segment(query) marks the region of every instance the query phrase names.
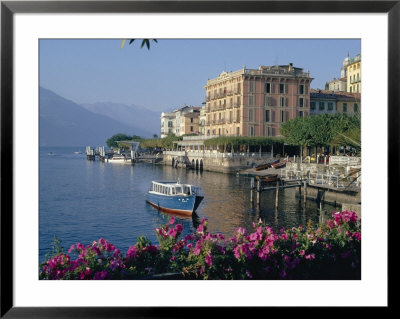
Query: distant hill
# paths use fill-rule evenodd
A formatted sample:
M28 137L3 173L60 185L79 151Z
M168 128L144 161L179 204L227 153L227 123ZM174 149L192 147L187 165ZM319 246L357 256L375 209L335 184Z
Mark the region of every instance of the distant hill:
M39 103L40 127L40 137L39 146L105 146L108 138L117 133L123 133L129 135L138 135L144 137L151 137L154 133L148 130L141 129L133 125L129 125L122 123L104 115L94 113L75 103L62 97L51 91L44 88L40 87Z
M148 131L152 133L151 135L155 134L160 135L160 119L161 113L152 111L135 105L128 105L116 103L108 102L99 102L92 104L82 104L83 107L92 112L98 114L104 115L127 125L133 125L138 128Z

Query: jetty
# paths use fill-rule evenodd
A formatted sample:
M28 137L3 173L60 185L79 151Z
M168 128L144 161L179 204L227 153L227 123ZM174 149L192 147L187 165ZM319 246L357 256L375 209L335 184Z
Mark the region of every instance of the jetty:
M296 188L295 196L305 201L310 200L317 202L321 209L326 202L334 206L341 205L347 209L351 209L361 215L361 164L357 159L351 158L345 158L341 156L337 159L333 159L334 164L330 165L293 162L287 162L285 168L277 169L271 168L261 171L256 171L253 169L247 169L238 173L242 175L250 176L250 201L260 206L262 193L266 191L275 191L275 207L278 208L279 198L279 191L288 188ZM344 159L348 162L343 164Z

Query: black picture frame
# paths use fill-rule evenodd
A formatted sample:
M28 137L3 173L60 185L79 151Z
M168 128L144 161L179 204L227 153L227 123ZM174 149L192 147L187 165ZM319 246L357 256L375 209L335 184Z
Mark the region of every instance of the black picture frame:
M175 318L188 316L188 309L174 307L164 308L124 307L120 308L108 307L58 307L54 308L38 307L14 307L13 298L13 184L13 30L13 16L17 13L125 13L130 12L141 13L150 12L173 13L197 13L204 12L208 13L239 12L254 13L258 12L279 13L388 13L388 110L390 115L388 119L388 168L390 172L388 176L388 206L393 208L393 199L396 195L394 184L399 177L398 170L400 144L398 118L399 120L400 62L400 1L308 1L1 1L1 251L1 276L0 280L1 292L1 317L10 318L99 318L166 317ZM221 308L211 310L213 315L225 313L226 309ZM306 310L291 307L291 311L302 311ZM390 309L390 297L388 303ZM388 246L390 241L388 237Z

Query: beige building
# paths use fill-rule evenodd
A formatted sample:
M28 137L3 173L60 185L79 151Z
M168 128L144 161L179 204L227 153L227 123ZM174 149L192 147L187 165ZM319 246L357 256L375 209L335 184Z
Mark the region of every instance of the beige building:
M336 105L337 109L336 111L340 113L349 115L350 116L356 114L361 114L361 94L359 93L351 93L347 92L347 93L343 92L343 93L337 96L337 100Z
M354 58L350 59L349 63L347 67L347 92L354 93L361 93L361 55L359 54L354 57Z
M199 134L199 127L200 107L189 106L185 106L168 113L161 113L161 138L165 137L169 134L174 134L177 136L181 136L191 134Z
M309 73L300 68L295 67L290 63L287 65L261 66L257 69L249 69L243 68L234 72L223 72L216 78L208 80L205 86L206 94L206 124L205 132L207 136L278 136L280 124L294 118L310 115L310 84L312 80Z
M329 82L328 83L328 89L329 91L340 92L346 92L347 90L347 77L342 78L336 79L335 79Z

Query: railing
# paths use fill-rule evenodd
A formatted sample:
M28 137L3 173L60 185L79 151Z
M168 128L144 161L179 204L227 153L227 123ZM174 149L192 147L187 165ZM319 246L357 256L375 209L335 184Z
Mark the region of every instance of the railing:
M302 179L306 180L311 185L323 186L337 188L358 188L361 184L361 180L359 174L355 175L348 175L337 173L324 173L313 171L300 170L290 169L281 169L281 178L284 178L288 180L293 180Z
M329 161L331 165L335 164L344 165L360 165L361 163L361 158L359 157L340 156L330 156Z
M248 152L238 153L234 153L211 151L207 150L203 151L195 150L189 150L185 151L164 151L163 153L164 155L181 156L195 157L206 158L272 158L271 152L264 152L262 153L258 152L246 153Z

